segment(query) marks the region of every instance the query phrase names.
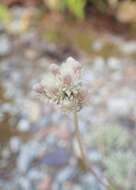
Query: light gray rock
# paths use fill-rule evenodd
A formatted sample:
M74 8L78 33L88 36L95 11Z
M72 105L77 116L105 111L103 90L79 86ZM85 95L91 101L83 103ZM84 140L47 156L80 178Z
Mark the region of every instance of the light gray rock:
M28 120L26 119L21 119L18 124L17 126L18 130L22 132L26 132L30 130L30 125Z
M127 115L132 111L134 104L133 100L131 98L127 97L113 97L112 99L111 97L108 101L107 106L109 112L115 115L119 116L123 116Z
M93 73L90 69L88 72L88 68L86 68L86 72L85 70L83 77L83 80L87 83L93 82L95 80L94 71Z
M93 68L94 72L96 72L100 73L106 70L104 69L106 68L105 65L106 67L104 59L102 57L98 57L94 60L93 64Z
M17 153L19 150L21 146L21 140L17 137L15 136L11 138L9 142L10 148L13 153Z
M114 57L110 57L108 60L108 65L110 69L116 70L120 70L121 69L120 60L118 58Z
M39 167L38 169L34 168L32 168L32 169L28 171L27 178L31 181L40 180L45 176L45 172L44 174L42 171L40 171Z
M120 46L121 51L124 53L130 54L131 53L135 53L136 51L136 43L132 41L128 42L121 43L123 44Z
M27 178L23 177L20 177L18 180L18 182L19 190L32 190L32 186L30 182Z
M106 190L102 187L101 183L100 185L99 183L96 179L95 177L90 174L85 174L87 175L81 176L81 179L82 189L87 190L92 190L90 189L95 190Z
M99 50L103 47L103 43L100 41L96 41L92 44L92 48L95 50Z
M101 154L99 153L95 150L90 150L92 151L89 151L88 155L88 159L92 160L90 161L95 161L96 162L101 160L102 158Z
M54 134L49 134L46 139L46 142L48 146L54 145L58 143L58 139L56 138Z
M9 54L11 50L11 44L7 36L5 35L1 35L0 38L0 56L4 56Z
M17 159L17 168L20 173L25 173L28 169L30 167L31 163L37 155L39 151L41 146L38 142L34 141L31 141L27 143L23 146L22 146L21 150Z
M65 181L72 179L76 174L76 173L75 169L69 166L67 167L58 173L57 178L56 179L58 183L63 183Z

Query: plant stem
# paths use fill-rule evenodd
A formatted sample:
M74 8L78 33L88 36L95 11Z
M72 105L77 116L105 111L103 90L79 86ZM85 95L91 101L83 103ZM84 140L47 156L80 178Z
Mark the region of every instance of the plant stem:
M78 118L77 113L75 110L73 113L73 119L75 127L75 136L77 140L80 151L81 156L80 158L82 162L83 169L86 171L88 170L88 171L90 170L92 174L99 182L99 183L105 187L106 187L110 190L114 189L112 185L108 183L108 184L104 182L103 181L101 178L102 177L99 177L92 167L90 163L89 165L87 159L85 152L85 150L84 150L81 138L79 127L78 122Z
M87 171L87 159L85 153L85 151L82 144L80 132L78 122L77 112L75 110L73 113L73 117L75 128L75 136L77 140L79 147L81 155L81 159L83 163L85 171L86 169Z

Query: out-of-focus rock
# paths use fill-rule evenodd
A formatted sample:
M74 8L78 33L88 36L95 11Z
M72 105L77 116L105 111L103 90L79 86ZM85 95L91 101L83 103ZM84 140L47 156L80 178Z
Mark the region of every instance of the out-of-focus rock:
M52 186L51 182L52 180L51 176L47 175L46 175L41 182L38 187L38 190L49 190L53 189L51 188Z
M92 48L95 50L99 50L103 47L103 43L100 41L96 41L92 44Z
M56 125L56 130L54 130L54 132L55 136L59 139L68 140L70 137L70 132L69 132L67 127L66 126L64 122L61 123L63 124L61 124L57 126Z
M24 173L26 172L31 165L32 161L36 158L39 152L41 146L38 142L34 141L31 141L27 143L23 146L22 146L21 150L17 159L17 167L19 172Z
M66 182L63 184L61 189L64 190L62 189L68 190L72 190L70 189L75 190L82 190L82 186L81 185L76 183L76 184L69 181L67 182Z
M28 120L26 119L21 119L18 124L17 126L18 130L22 132L26 132L30 130L30 124Z
M21 144L21 140L17 137L16 136L11 138L9 144L10 142L10 148L13 153L17 153L19 151Z
M95 150L90 150L88 154L88 160L89 158L91 162L92 161L97 162L101 160L102 158L101 154L97 151Z
M124 43L121 45L120 49L123 53L128 54L135 53L136 51L136 43L131 41L130 42Z
M68 180L69 180L76 176L76 172L75 168L69 166L67 167L58 173L58 176L57 174L55 181L56 179L57 183L61 184Z
M50 166L62 166L68 164L70 157L70 153L66 150L62 148L57 148L57 149L49 153L46 153L43 158L42 161L43 164L46 164Z
M27 30L29 26L30 20L33 14L33 10L32 8L26 9L21 8L17 7L13 7L11 10L11 13L12 17L11 21L6 27L8 32L12 33L13 34L18 34L23 33Z
M120 70L121 69L120 60L114 57L112 57L108 59L108 64L109 68L111 68L113 70Z
M32 188L32 186L30 182L27 178L23 177L20 177L18 180L18 185L20 190L31 190Z
M100 183L99 185L99 183L94 176L90 173L91 174L87 174L81 177L81 180L82 188L88 190L92 190L90 189L97 190L105 190L101 185Z
M5 35L0 35L0 56L4 56L9 54L11 51L11 44L7 36Z
M1 154L4 159L9 159L10 155L10 152L8 148L5 148L2 152L2 154Z
M86 71L83 76L83 80L87 83L93 82L95 78L94 75L94 73L93 72L89 70L90 71Z
M44 176L45 175L43 171L39 170L39 167L38 169L32 168L32 169L28 171L27 176L27 177L30 181L34 181L34 183L37 179L37 181L41 180Z
M79 184L75 183L71 181L66 181L61 184L57 183L55 183L53 185L53 190L72 190L70 189L75 190L82 190L82 186Z
M132 1L123 1L121 2L120 2L117 13L117 16L118 20L124 23L136 23L136 2Z
M93 63L93 67L94 71L100 73L104 71L105 71L105 62L103 58L101 57L99 57L95 59Z
M129 114L133 108L133 99L130 98L132 97L114 97L112 98L111 98L108 100L107 107L109 111L113 114L117 116L124 116Z
M40 111L40 105L36 102L29 100L25 101L25 103L24 110L27 115L30 122L36 122L40 117L41 111L40 113L41 109Z

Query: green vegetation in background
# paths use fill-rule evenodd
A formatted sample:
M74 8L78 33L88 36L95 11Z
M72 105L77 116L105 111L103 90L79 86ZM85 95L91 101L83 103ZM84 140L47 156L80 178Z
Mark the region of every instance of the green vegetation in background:
M46 4L49 9L54 11L54 10L62 12L65 12L67 10L73 14L76 18L82 19L84 18L84 14L85 14L84 8L86 4L87 0L47 0L46 3Z
M77 18L82 19L84 18L84 14L85 14L84 8L86 3L86 0L66 0L66 3L68 8Z
M107 8L108 4L108 0L96 0L98 1L94 0L62 0L64 1L60 0L47 0L46 3L46 4L50 10L56 10L62 12L64 12L66 10L70 11L75 17L79 19L83 19L85 15L85 7L89 1L96 9L103 12L106 11L108 7Z
M44 0L46 7L47 7L52 11L57 11L65 13L65 16L68 12L76 18L79 19L84 19L86 12L86 8L91 7L89 8L94 9L101 13L111 15L117 19L119 21L123 23L132 23L132 24L136 23L136 11L135 13L136 5L136 1L130 0L125 1L125 0L83 0Z
M1 23L5 23L9 22L10 18L10 14L8 9L5 5L1 4L0 5L0 21Z
M105 125L103 126L93 126L89 128L88 135L89 133L91 134L86 137L86 142L88 142L88 144L92 146L92 149L97 149L101 156L101 161L97 161L100 163L104 166L105 170L105 174L114 182L115 186L113 185L112 189L109 190L113 190L121 189L126 190L134 190L136 186L136 183L134 179L135 177L136 168L135 167L136 165L135 138L128 130L117 125ZM116 185L120 187L122 188L116 188Z

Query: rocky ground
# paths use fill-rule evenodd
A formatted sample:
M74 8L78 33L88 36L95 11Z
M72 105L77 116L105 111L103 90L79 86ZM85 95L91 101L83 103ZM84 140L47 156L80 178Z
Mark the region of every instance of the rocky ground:
M91 173L85 173L79 170L77 166L77 160L72 151L71 146L72 137L71 134L73 128L70 115L65 114L46 103L44 104L35 98L32 92L32 87L35 82L40 79L42 75L46 73L48 66L52 63L60 64L67 56L73 56L79 60L84 66L84 80L87 81L90 92L90 100L87 105L79 114L81 132L89 160L94 163L94 169L104 181L106 176L113 177L116 183L128 189L134 190L135 186L135 159L136 109L136 65L135 61L136 45L135 41L131 41L127 42L120 37L106 34L103 40L97 38L90 42L90 47L96 52L101 52L106 43L113 42L115 50L117 47L122 54L112 55L112 46L111 49L111 54L106 55L100 54L90 55L73 47L70 49L52 42L48 42L46 38L42 38L38 30L31 28L20 34L20 20L13 19L12 23L7 30L3 24L0 27L0 78L1 82L0 89L0 124L1 132L0 137L1 141L0 172L0 190L57 190L101 190L105 189L95 178ZM23 14L23 10L18 12L18 14Z

